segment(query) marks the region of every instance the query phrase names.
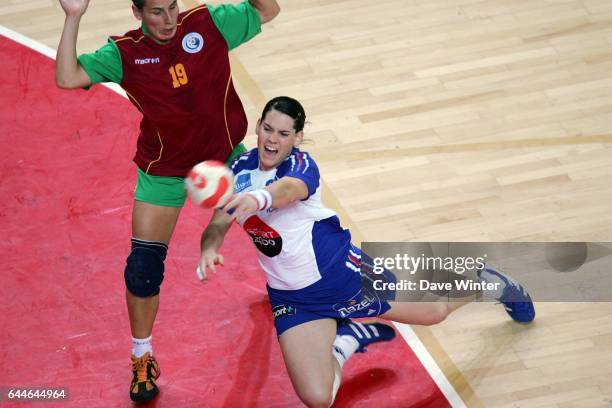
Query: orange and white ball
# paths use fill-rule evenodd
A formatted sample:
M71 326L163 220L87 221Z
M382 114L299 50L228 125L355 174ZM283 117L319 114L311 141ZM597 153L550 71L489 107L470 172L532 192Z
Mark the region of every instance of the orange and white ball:
M206 208L219 208L224 206L233 193L233 175L230 169L223 163L219 161L210 160L199 163L192 168L185 179L185 187L189 197L197 205Z

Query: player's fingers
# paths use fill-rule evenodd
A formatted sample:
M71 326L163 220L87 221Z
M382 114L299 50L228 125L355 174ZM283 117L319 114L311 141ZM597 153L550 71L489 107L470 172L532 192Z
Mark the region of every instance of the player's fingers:
M211 270L211 272L216 273L216 265L215 267L216 262L213 260L209 261L207 261L207 268Z
M221 208L221 210L231 215L232 213L239 204L240 200L238 199L239 197L238 195L235 195L231 196L227 203Z
M222 208L222 210L230 217L230 221L232 221L236 220L236 205L230 206L230 204L229 204Z
M205 274L206 268L202 269L200 265L198 265L196 269L196 274L199 280L203 282L204 281L207 279L206 272Z
M219 264L224 266L224 259L223 255L220 255L219 253L218 258L218 262Z

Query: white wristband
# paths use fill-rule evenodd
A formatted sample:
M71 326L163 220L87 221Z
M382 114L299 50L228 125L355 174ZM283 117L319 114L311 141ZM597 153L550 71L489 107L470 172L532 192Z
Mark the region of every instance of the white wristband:
M264 189L259 189L246 193L253 196L257 200L258 204L258 211L264 211L272 207L272 196L270 192Z

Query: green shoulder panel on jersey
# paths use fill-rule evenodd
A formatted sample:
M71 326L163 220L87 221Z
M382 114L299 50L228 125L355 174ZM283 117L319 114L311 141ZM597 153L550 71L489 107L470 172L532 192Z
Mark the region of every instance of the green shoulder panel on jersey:
M261 22L259 13L247 0L237 5L227 4L223 4L215 6L207 5L208 8L215 25L224 38L228 46L229 51L248 41L261 32Z
M231 168L234 160L239 156L244 153L248 151L243 143L240 143L233 149L225 163L226 166Z
M118 49L114 41L109 39L107 43L94 52L80 55L78 58L78 62L84 69L93 84L104 82L108 82L121 83L123 76L123 71L121 57Z
M236 5L226 4L215 6L207 6L215 25L224 38L230 50L239 46L261 32L261 23L259 14L248 1ZM104 82L122 83L123 73L121 56L115 42L111 39L95 52L83 54L78 57L78 62L84 69L93 84ZM146 30L143 26L143 31L146 35Z

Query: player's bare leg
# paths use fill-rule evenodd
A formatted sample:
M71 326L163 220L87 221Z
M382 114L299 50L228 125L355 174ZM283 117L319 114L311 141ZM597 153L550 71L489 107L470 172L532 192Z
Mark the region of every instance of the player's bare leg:
M379 317L402 323L420 325L425 325L427 326L437 324L445 320L448 315L459 308L469 303L472 299L471 297L469 300L453 302L388 302L391 307L391 309Z
M321 319L304 323L289 329L280 336L279 340L285 363L293 386L300 399L309 407L329 407L333 400L333 389L335 377L340 374L340 367L332 353L332 347L336 336L337 326L336 319Z
M342 367L353 354L364 352L367 347L375 343L393 340L395 336L394 330L391 326L378 322L358 322L344 317L344 319L321 319L312 321L290 328L281 335L279 340L288 372L296 393L305 404L310 407L327 407L332 406L340 386Z
M483 296L498 300L504 307L508 314L516 321L520 323L529 323L535 319L535 309L528 293L522 285L503 273L487 265L483 270L478 271L478 280L491 284L496 282L498 289L493 292L482 292ZM444 302L388 302L392 308L380 317L401 323L421 325L433 325L441 322L452 312L476 299L476 294L472 294L466 297Z
M133 375L130 391L130 397L135 401L146 401L155 397L159 391L155 382L160 373L157 362L153 356L151 333L159 305L159 285L163 276L163 262L165 258L167 247L177 222L181 207L166 207L135 200L132 215L132 249L126 270L126 282L130 282L126 291L126 299L132 336L132 369Z
M134 204L132 218L132 237L147 241L169 243L178 219L181 207L167 207L159 206L135 200ZM145 338L151 335L152 330L159 304L159 295L144 298L135 296L126 289L126 297L130 321L132 336L136 338Z

